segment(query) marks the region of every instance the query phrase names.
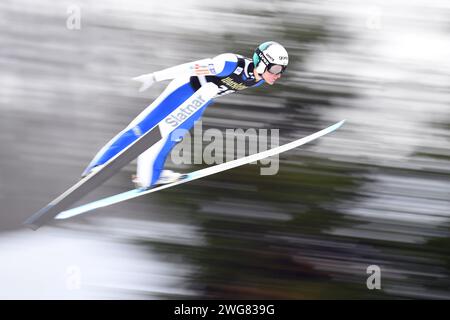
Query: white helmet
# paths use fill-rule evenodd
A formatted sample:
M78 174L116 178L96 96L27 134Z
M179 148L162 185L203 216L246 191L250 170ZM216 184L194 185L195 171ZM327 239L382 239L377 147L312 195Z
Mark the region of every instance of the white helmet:
M281 74L286 68L288 64L288 54L286 50L283 46L278 43L273 41L269 41L262 44L258 46L253 55L253 60L255 67L255 71L259 74L263 74L266 70L274 74Z

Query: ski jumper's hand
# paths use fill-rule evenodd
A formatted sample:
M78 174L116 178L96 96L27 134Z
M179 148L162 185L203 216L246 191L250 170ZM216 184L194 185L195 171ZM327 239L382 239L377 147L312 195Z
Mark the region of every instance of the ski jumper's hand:
M154 73L149 73L151 74L147 74L141 75L133 78L131 79L142 83L141 87L139 88L139 92L142 92L146 90L152 86L156 81Z

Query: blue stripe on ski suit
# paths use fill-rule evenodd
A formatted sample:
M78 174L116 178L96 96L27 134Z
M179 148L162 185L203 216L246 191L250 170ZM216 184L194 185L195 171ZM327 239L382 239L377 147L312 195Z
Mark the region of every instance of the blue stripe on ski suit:
M215 76L220 77L222 77L230 75L237 67L238 63L236 60L236 62L232 61L226 61L223 69L220 73Z
M85 171L88 172L94 167L105 163L137 139L141 135L137 135L133 129L137 127L142 134L151 129L185 101L195 93L190 83L186 83L172 92L141 121L137 126L128 130L118 137L116 139L106 151L100 156L96 156Z
M164 145L157 156L153 164L153 167L151 181L151 185L154 185L159 178L162 170L163 170L166 159L168 155L174 146L178 141L179 136L174 136L174 133L178 133L180 129L188 131L192 128L195 123L202 115L205 110L214 100L209 100L204 106L188 119L174 130L169 135Z

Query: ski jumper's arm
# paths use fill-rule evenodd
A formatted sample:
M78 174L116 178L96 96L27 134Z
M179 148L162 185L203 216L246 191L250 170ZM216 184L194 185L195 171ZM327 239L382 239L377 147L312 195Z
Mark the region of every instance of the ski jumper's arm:
M200 76L217 75L224 76L230 74L235 68L237 64L237 59L236 55L229 53L225 53L217 56L213 58L204 59L188 63L183 64L162 70L154 73L156 81L161 81L166 80L173 79L180 76ZM224 73L228 72L228 74Z
M236 54L227 53L221 54L213 58L209 58L196 61L179 65L151 73L132 78L143 83L139 91L143 91L148 88L155 82L163 81L185 76L207 76L209 75L226 76L232 73L235 69L237 65L237 58Z

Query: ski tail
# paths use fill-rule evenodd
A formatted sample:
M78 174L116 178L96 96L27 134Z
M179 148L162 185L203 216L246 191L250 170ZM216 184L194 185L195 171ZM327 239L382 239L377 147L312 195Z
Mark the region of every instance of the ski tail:
M94 172L81 180L43 208L35 213L24 222L24 225L35 230L56 216L60 212L76 202L96 188L111 177L117 172L149 147L157 142L162 138L158 124L156 126L106 163L103 168Z

